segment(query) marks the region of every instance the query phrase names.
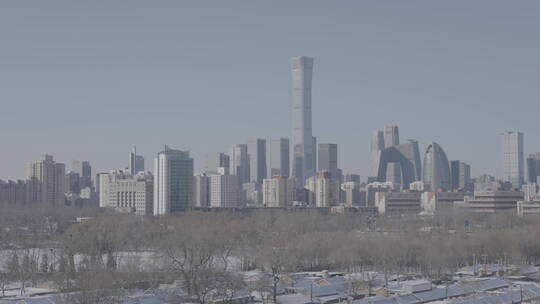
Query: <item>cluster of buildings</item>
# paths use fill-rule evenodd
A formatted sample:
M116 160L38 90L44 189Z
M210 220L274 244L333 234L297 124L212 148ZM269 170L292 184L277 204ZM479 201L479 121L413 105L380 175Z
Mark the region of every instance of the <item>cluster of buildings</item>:
M371 139L371 168L366 180L362 184L359 175L343 173L338 164L338 145L334 143L318 143L312 129L312 81L314 58L302 56L292 58L292 123L291 138L282 137L269 139L256 138L232 146L229 151L205 154L200 173L194 174L194 161L189 152L166 147L156 155L152 172L145 171L145 161L135 148L129 153L128 165L125 169L97 173L94 178L89 161L73 161L70 171L66 172L65 164L55 162L52 156L46 155L29 165L27 179L18 181L0 181L0 203L67 205L77 206L92 205L143 215L163 215L195 208L284 208L307 207L352 209L383 214L432 214L441 210L457 207L476 212L516 211L522 214L540 213L540 200L537 183L540 172L540 152L524 158L524 135L519 132L506 132L502 134L502 178L498 180L493 177L484 175L472 180L470 165L459 160L449 160L441 145L433 141L421 152L418 141L400 142L398 126L390 125L374 132Z

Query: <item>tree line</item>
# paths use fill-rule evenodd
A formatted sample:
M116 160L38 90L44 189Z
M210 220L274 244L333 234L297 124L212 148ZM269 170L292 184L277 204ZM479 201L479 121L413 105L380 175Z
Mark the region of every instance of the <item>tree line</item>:
M178 295L178 301L189 300L204 304L213 298L232 299L239 291L251 288L274 299L285 274L296 272L327 270L349 272L377 271L387 275L415 273L431 279L438 279L480 259L484 263L535 264L540 256L540 241L535 237L540 231L540 222L536 218L520 219L507 215L479 216L452 213L432 217L376 218L354 214L325 214L316 210L286 211L267 209L249 212L187 212L165 217L144 217L104 213L97 210L80 210L68 208L55 210L44 209L36 210L23 209L0 213L0 243L3 263L0 278L2 291L8 282L21 282L21 293L26 286L49 280L61 291L78 291L79 299L73 303L92 303L98 297L117 298L121 289L136 288L152 289L164 283L178 282L185 293ZM246 286L240 272L259 269L265 273L256 284ZM74 217L89 217L81 222L75 222Z

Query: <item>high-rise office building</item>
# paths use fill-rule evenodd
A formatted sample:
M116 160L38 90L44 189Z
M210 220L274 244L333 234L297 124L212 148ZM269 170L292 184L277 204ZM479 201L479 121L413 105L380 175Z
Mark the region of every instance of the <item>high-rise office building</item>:
M72 163L72 172L79 174L79 185L80 189L83 189L88 187L92 188L92 173L91 166L89 162L89 161L74 160Z
M537 153L529 155L529 157L527 157L526 164L527 183L537 183L538 181L538 177L540 174L540 152L537 152Z
M296 190L293 178L288 178L285 176L279 176L279 175L272 178L264 180L262 189L263 193L263 204L268 207L286 207L291 206L294 199L294 194Z
M315 174L316 162L314 140L312 132L312 81L313 65L314 59L309 57L301 56L292 58L292 79L293 83L292 102L292 143L293 147L292 174L296 179L297 187L303 187L307 178Z
M520 188L524 181L524 138L523 133L515 131L509 131L501 134L502 144L502 168L503 180L511 183L513 188Z
M337 144L329 143L323 143L318 145L318 171L326 171L330 173L332 178L341 181L342 177L341 174L342 174L340 169L338 169L338 148Z
M210 207L210 177L205 174L202 174L193 176L193 207Z
M158 153L154 163L154 215L164 215L185 210L192 206L193 185L193 173L194 161L189 155L189 151L183 151L172 149L166 146L164 150Z
M221 168L217 174L213 174L209 176L210 180L210 206L213 208L234 208L241 207L240 191L240 187L239 180L238 176L229 174L227 168Z
M231 150L230 161L230 168L231 166L230 174L239 176L239 182L242 184L250 182L250 166L248 153L248 149L246 144L237 144L232 146Z
M422 174L423 174L422 180L426 189L433 192L442 191L449 191L452 187L451 173L447 157L443 149L436 143L434 142L428 145L424 158Z
M248 141L247 148L249 163L250 171L250 175L251 181L254 181L261 185L263 181L267 176L266 149L266 139L257 138Z
M230 167L230 156L224 153L217 153L213 152L215 153L207 153L205 157L206 157L204 172L210 174L210 173L214 173L214 174L218 172L218 168L225 168L229 169Z
M451 177L452 183L452 190L467 191L472 191L472 184L470 172L470 165L467 164L458 160L454 160L450 162Z
M399 131L398 126L388 125L384 129L384 142L385 148L387 148L399 145ZM387 169L386 180L391 182L400 184L402 183L401 178L401 168L399 163L388 163Z
M137 152L136 147L133 147L132 150L129 155L129 166L128 168L131 175L135 175L140 172L144 172L145 168L144 157L137 154Z
M371 143L370 147L371 149L370 172L370 176L375 180L378 175L378 164L381 152L385 148L384 139L384 132L381 130L377 130L373 132L371 139Z
M65 201L66 185L66 175L65 164L61 163L57 163L53 160L53 156L45 155L38 161L30 164L28 168L28 180L37 180L37 187L33 188L36 193L30 194L43 204L58 205L64 205Z
M290 146L288 138L276 138L271 140L270 147L270 169L269 179L277 175L289 177L290 175Z
M80 177L79 173L78 173L71 171L66 174L66 191L69 193L79 194L81 190L80 184Z

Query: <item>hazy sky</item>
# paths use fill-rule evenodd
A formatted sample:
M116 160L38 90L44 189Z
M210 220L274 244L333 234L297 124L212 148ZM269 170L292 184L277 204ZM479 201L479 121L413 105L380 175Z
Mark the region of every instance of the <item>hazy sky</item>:
M130 147L135 144L146 158L147 169L151 167L151 160L164 144L192 151L198 169L202 168L203 156L207 151L228 151L231 145L255 137L290 137L291 97L290 57L300 55L315 56L313 88L313 130L320 143L333 142L339 144L339 165L347 172L359 173L365 179L369 165L370 132L387 124L399 125L402 142L409 138L420 140L422 151L428 142L437 141L450 158L471 163L473 174L497 173L500 166L500 145L498 133L511 129L524 131L526 154L540 150L539 134L540 92L540 1L379 1L126 1L38 1L0 1L0 178L24 178L26 164L47 152L70 167L73 159L89 160L96 171L125 167Z

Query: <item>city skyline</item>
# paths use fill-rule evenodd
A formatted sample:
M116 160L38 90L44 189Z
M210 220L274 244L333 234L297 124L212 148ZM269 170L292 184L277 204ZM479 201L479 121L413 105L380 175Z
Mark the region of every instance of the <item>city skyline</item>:
M232 144L255 138L291 137L290 113L291 95L290 57L304 55L316 58L316 70L313 76L313 132L320 142L338 143L340 167L346 173L359 173L364 180L369 174L369 136L375 128L389 124L400 126L402 141L413 138L419 141L422 152L431 141L441 143L450 159L458 159L471 165L473 176L483 173L501 176L499 133L518 129L528 137L524 151L526 155L540 151L540 143L536 142L535 114L539 109L536 86L539 43L530 39L536 20L526 12L539 7L536 3L519 7L497 3L481 1L470 5L431 4L427 7L403 6L397 3L354 4L354 9L333 7L334 13L343 15L343 23L329 28L323 18L315 19L296 15L306 5L290 4L287 11L265 4L249 4L242 13L218 4L208 10L198 5L149 8L135 3L131 8L109 3L109 13L104 15L99 4L90 4L85 8L55 4L38 5L27 13L37 18L22 18L20 13L28 9L20 4L0 5L0 17L7 26L0 29L7 46L0 51L0 58L6 59L0 78L2 85L0 96L4 107L0 116L3 144L2 179L24 178L24 165L43 154L53 154L57 161L68 164L78 159L91 161L94 173L125 166L125 151L135 144L144 154L147 169L152 167L149 162L164 143L189 151L195 159L196 172L202 171L204 152L228 152ZM328 4L310 1L309 11L318 16L330 13ZM234 41L219 52L214 47L221 44L216 29ZM387 13L392 21L388 24L369 16L374 11ZM252 37L258 30L264 34L253 43L242 42L243 36ZM414 31L429 20L435 24L432 31ZM144 10L150 23L141 25L137 16ZM411 21L400 28L395 27L400 18ZM457 36L464 43L458 44L444 38ZM197 17L220 15L216 22ZM268 15L253 20L263 8ZM283 24L274 24L275 16L282 16ZM86 23L73 23L73 17L81 17ZM458 14L461 22L456 28L454 20ZM182 40L162 33L174 33ZM153 136L159 130L164 132L159 136ZM103 31L102 22L110 31ZM139 31L145 25L148 32Z

